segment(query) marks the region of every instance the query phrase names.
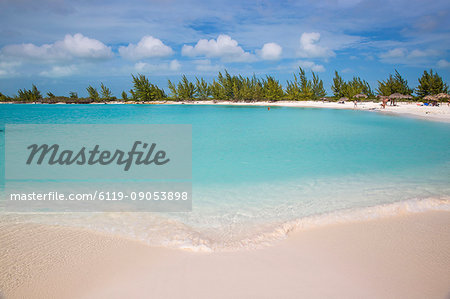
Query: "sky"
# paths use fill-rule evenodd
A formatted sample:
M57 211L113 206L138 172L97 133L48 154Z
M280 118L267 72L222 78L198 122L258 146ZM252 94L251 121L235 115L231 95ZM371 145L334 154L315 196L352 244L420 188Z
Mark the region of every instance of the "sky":
M87 96L86 87L90 85L99 88L101 81L119 97L122 91L132 88L131 74L143 74L149 77L151 82L167 90L167 79L178 81L183 73L192 79L197 76L210 80L220 71L226 69L232 74L264 76L273 75L284 85L301 66L309 75L312 70L322 79L329 94L335 69L348 81L355 75L367 80L375 91L378 80L383 80L396 69L408 80L410 87L417 87L417 79L425 69L433 68L446 82L450 84L450 2L446 0L425 1L415 0L328 0L282 1L220 1L132 0L128 1L106 0L0 0L0 92L13 96L21 88L30 88L33 83L44 93L50 91L57 95L68 95L70 91L76 91L81 96Z

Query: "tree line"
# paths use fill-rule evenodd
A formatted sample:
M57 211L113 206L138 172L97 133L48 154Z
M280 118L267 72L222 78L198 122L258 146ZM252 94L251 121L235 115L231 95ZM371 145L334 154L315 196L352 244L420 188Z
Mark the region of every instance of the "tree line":
M428 95L435 95L441 93L448 93L449 87L438 74L432 70L425 70L418 80L418 87L410 88L407 80L403 78L397 70L386 79L378 82L378 86L374 92L368 82L358 77L354 77L346 82L336 70L331 88L332 96L327 97L323 82L315 72L311 71L311 76L307 77L306 71L300 68L298 74L294 74L293 80L287 80L285 87L273 76L259 78L254 75L250 77L229 74L227 70L218 73L218 76L208 83L204 78L196 78L191 82L184 74L178 82L168 81L169 95L155 84L151 83L148 77L142 74L132 75L133 88L127 92L123 91L118 99L102 82L99 89L91 85L86 88L88 98L78 98L77 92L70 92L69 97L57 96L48 91L45 98L34 84L31 89L19 89L16 96L10 97L0 93L0 101L33 102L59 102L76 103L105 102L118 100L139 102L146 101L171 100L178 101L205 100L232 101L270 101L289 100L293 101L312 100L337 100L344 97L352 99L359 94L365 94L369 100L375 99L376 95L383 96L388 96L395 93L406 95L416 94L415 101Z

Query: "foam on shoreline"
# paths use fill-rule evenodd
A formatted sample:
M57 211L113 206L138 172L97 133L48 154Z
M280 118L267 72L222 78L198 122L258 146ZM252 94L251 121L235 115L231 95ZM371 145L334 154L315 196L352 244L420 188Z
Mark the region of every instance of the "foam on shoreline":
M450 198L439 198L415 199L368 207L347 209L304 217L294 220L276 223L267 223L259 225L248 230L242 225L225 235L213 227L206 231L202 231L173 219L167 219L155 215L151 224L141 227L135 224L141 224L138 213L132 214L131 218L124 217L120 218L120 213L110 213L106 219L102 218L102 214L98 214L92 217L72 218L67 214L41 214L37 217L29 217L31 214L20 214L6 213L1 222L37 223L50 225L86 228L93 231L137 240L151 246L163 247L198 252L216 252L254 249L271 246L286 238L293 232L344 223L361 222L395 216L412 214L429 211L450 211ZM158 226L158 230L151 231L151 227ZM118 222L113 226L114 218ZM148 217L141 220L148 221ZM129 219L128 223L122 219ZM165 234L161 235L164 230Z
M192 244L178 242L174 242L175 248L177 248L199 252L226 251L233 251L243 249L255 249L273 245L276 241L287 238L289 234L297 231L313 229L326 226L345 223L361 222L391 217L418 213L430 211L450 211L450 199L447 198L443 199L430 198L426 199L414 199L370 207L349 209L305 217L292 221L285 222L274 229L239 241L227 244L219 244L210 240L198 238L192 239Z

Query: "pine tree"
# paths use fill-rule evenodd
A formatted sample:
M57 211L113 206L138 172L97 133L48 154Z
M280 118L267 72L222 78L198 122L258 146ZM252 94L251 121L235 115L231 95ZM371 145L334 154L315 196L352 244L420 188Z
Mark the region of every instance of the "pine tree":
M22 101L30 101L34 102L42 99L42 96L40 92L34 84L33 84L31 90L23 89L19 89L17 98Z
M102 82L101 85L101 95L103 100L111 100L112 98L112 93L110 89L106 87Z
M292 81L287 81L286 91L286 95L287 99L296 101L299 100L300 100L300 85L296 74L294 74L294 80Z
M179 99L178 92L176 85L169 80L168 81L168 87L171 93L171 97L176 100L178 100Z
M196 92L196 96L201 100L205 100L209 98L210 95L211 97L211 91L210 87L206 81L202 78L199 80L196 76L196 86L195 84Z
M184 75L183 74L181 82L178 83L177 90L178 97L182 99L183 100L192 100L194 97L196 93L196 89L194 84L188 80L186 76Z
M163 90L158 88L156 85L151 84L146 76L139 73L137 76L132 75L134 89L130 91L133 96L133 99L140 101L151 101L160 100L167 97Z
M99 99L99 94L97 90L93 87L90 84L86 89L88 93L90 98L95 101L98 101Z
M419 97L423 97L429 95L435 95L441 93L448 93L448 86L439 75L431 70L428 72L425 70L422 76L418 79L419 83L418 87L416 88L416 92Z
M411 88L409 88L407 80L402 77L396 69L394 75L390 74L388 78L386 80L382 81L378 81L378 85L377 92L379 95L388 96L395 93L398 93L406 95L411 95L413 91Z
M335 71L335 76L333 79L333 85L331 86L335 99L338 99L344 96L345 83L341 76L339 75L337 71Z
M284 96L284 92L282 87L280 83L275 78L271 76L267 76L265 80L263 80L264 98L270 101L276 101L281 100Z
M313 90L311 81L307 79L305 71L300 67L299 70L299 74L300 86L299 84L300 90L300 100L311 100L313 97Z
M313 79L312 83L313 99L313 100L317 100L326 96L326 92L323 86L323 81L319 79L319 78L313 71L312 73Z

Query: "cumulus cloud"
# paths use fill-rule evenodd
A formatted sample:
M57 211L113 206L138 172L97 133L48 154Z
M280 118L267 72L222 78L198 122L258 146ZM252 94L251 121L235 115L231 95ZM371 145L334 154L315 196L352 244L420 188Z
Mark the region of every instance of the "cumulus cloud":
M309 61L301 60L297 62L296 67L300 66L301 67L305 69L309 69L315 72L323 72L325 71L325 67L323 65L319 65L311 61Z
M449 68L450 66L450 62L449 62L446 60L444 59L442 59L438 61L437 66L441 68Z
M326 47L320 46L318 43L320 42L321 34L316 32L312 32L308 33L306 32L301 35L300 41L300 47L297 53L299 57L306 58L325 58L334 57L335 53L331 50Z
M173 60L168 63L152 64L144 62L137 62L134 66L135 70L139 71L140 72L144 72L165 71L177 71L181 69L181 64L177 59Z
M119 47L119 52L121 56L127 59L132 60L137 60L154 57L165 57L169 56L173 54L173 50L168 46L164 44L161 40L152 36L145 36L136 44L131 43L127 46L123 46Z
M76 66L72 65L70 66L53 66L50 70L46 70L41 72L40 75L46 77L50 77L54 78L61 77L69 76L75 73L77 69Z
M103 59L112 57L113 55L110 47L97 40L86 37L79 33L73 35L67 34L64 39L51 44L46 44L39 46L30 43L26 44L16 44L4 46L1 50L1 54L8 57L15 57L21 59L31 59L41 61L53 61L70 60L75 58L92 59Z
M185 45L182 48L182 55L191 57L200 56L204 56L214 58L220 58L225 61L232 62L249 62L255 60L254 55L244 51L241 46L239 46L237 41L232 39L229 35L219 35L216 41L214 38L209 40L205 39L200 39L195 46Z
M276 60L280 59L282 52L282 47L279 45L275 43L267 43L263 45L262 49L258 51L258 55L264 60Z

